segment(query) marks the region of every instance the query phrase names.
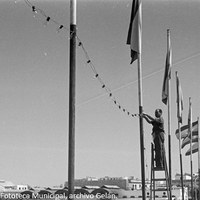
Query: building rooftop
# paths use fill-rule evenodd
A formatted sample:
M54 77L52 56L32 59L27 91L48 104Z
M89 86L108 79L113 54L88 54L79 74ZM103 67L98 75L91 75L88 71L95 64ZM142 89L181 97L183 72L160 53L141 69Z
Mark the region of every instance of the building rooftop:
M119 189L121 188L116 185L104 185L100 188L113 189Z
M84 189L99 189L101 187L97 186L93 186L88 185L81 187Z

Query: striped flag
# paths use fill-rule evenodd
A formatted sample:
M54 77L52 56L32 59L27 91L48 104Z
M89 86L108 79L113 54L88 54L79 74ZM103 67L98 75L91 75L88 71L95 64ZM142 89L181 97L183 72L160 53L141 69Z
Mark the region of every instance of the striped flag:
M166 59L165 70L163 83L162 94L162 102L167 105L168 98L169 94L168 95L169 87L169 83L168 85L170 78L171 80L171 65L172 61L170 60L172 60L171 56L172 58L171 48L170 35L169 30L167 30L168 38L167 52Z
M191 138L188 137L184 138L182 142L182 146L180 147L184 148L187 144L190 144L190 139ZM197 135L193 135L192 139L192 143L198 142L198 133Z
M132 8L130 22L128 33L127 42L128 45L130 45L131 53L131 65L137 58L138 60L138 54L142 53L141 52L141 44L142 26L142 5L141 0L133 0L132 4Z
M199 128L198 121L197 119L197 134L195 135L194 136L193 131L189 132L188 137L191 143L191 145L193 141L193 139L194 141L197 136L197 140L194 144L190 146L190 147L185 154L187 156L188 156L194 153L198 152L199 146L198 148L199 144L198 137L199 137L198 128ZM191 98L189 98L189 108L188 121L188 125L190 129L190 125L192 127L192 123L191 124L192 116L192 107ZM192 129L191 127L191 131Z
M178 72L176 72L176 77L177 93L177 114L178 122L181 123L182 123L182 119L183 103L183 97L180 81L178 76Z
M188 124L181 127L181 139L187 138L188 136L188 126L189 128ZM196 121L192 123L192 134L193 136L198 135L198 121ZM179 133L178 128L175 133L175 134L177 138L178 140L179 138Z
M192 147L192 154L196 153L197 151L198 153L198 142L197 142L193 144ZM189 148L185 154L187 156L191 155L191 149Z

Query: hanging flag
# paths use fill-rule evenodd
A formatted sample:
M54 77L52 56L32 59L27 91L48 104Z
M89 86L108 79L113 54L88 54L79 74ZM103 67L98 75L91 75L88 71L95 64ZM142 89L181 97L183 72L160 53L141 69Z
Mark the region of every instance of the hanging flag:
M198 153L198 142L197 142L193 144L192 147L192 154L196 153L197 151ZM187 156L191 155L191 149L189 148L185 154Z
M190 137L185 137L187 138L184 138L182 142L182 146L180 147L184 148L187 144L190 144ZM198 142L198 133L197 135L193 135L192 139L192 143L197 142Z
M167 48L168 46L167 51L166 59L165 70L163 83L162 94L162 102L167 105L168 98L169 94L168 95L169 87L169 83L168 85L170 78L171 80L171 65L172 61L170 60L172 60L171 55L172 57L171 48L170 35L169 28L167 31L168 37L167 37L168 39L167 44L168 42Z
M176 72L176 78L177 94L177 114L178 122L181 123L182 123L182 119L183 103L183 97L180 81L178 76L178 72Z
M183 139L187 137L188 137L188 126L189 128L188 124L181 127L181 139ZM196 121L192 123L192 135L195 136L193 135L198 135L198 121ZM178 140L179 138L179 133L178 128L175 133L175 134L177 138Z
M142 26L142 5L141 0L133 0L132 4L132 8L130 22L129 27L127 40L127 44L130 45L131 53L131 65L137 58L138 60L138 54L142 53L141 52L141 44Z

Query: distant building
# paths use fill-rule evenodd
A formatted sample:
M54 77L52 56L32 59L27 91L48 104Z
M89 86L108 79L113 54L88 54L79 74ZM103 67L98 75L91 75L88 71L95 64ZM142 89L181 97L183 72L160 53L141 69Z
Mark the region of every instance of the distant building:
M22 191L29 190L30 188L30 186L29 185L25 185L23 184L17 185L13 183L10 181L0 180L0 191L4 191L3 192L15 190L16 191Z
M0 191L4 191L17 189L16 188L16 187L12 182L3 180L0 180Z
M16 189L19 190L24 191L29 189L28 185L16 185Z
M105 176L107 177L99 178L100 179L88 177L81 179L79 179L75 180L74 185L80 187L89 186L87 187L96 186L101 187L105 185L113 185L117 186L122 189L129 190L129 184L128 179L120 177L111 177ZM64 186L67 187L68 187L68 182L65 182Z
M133 178L129 179L129 189L132 190L141 190L142 188L142 184L141 180L136 178L136 180L133 176ZM145 181L145 186L147 189L150 188L150 181L148 180Z
M81 179L75 180L75 186L84 187L86 186L89 187L93 188L105 186L110 187L108 186L113 186L117 187L121 189L128 190L141 190L142 186L141 180L139 179L135 179L133 176L129 177L111 177L105 176L107 177L100 178L88 177ZM146 188L150 188L150 181L148 180L146 180ZM67 181L66 183L65 181L65 187L69 186L68 185Z
M91 181L97 181L99 179L95 177L86 177L86 180Z
M187 173L183 174L183 180L191 180L191 175ZM181 178L181 174L176 173L178 174L175 175L175 180L180 180Z

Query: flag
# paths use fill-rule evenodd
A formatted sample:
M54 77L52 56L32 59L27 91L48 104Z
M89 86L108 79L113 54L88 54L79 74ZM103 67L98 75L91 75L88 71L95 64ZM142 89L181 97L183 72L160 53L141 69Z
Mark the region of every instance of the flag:
M183 139L187 137L188 137L188 126L189 128L188 124L181 127L181 139ZM198 135L198 121L196 121L192 123L192 135L195 136L193 135ZM178 140L179 138L179 133L178 128L175 133L175 134L177 138Z
M183 103L183 97L180 81L178 76L178 72L176 72L176 77L177 93L177 114L178 122L181 123L182 123L182 119Z
M171 44L170 39L169 30L167 30L168 36L168 44L166 59L165 70L163 83L162 94L162 102L167 105L168 98L169 94L168 95L169 87L168 89L169 85L168 83L171 78L171 64L172 60L171 55L172 57L171 48Z
M192 154L198 152L198 142L197 142L193 144L192 147ZM185 154L187 156L191 155L191 149L189 148Z
M190 137L185 137L187 138L184 138L182 142L182 146L180 147L184 148L187 144L190 144ZM192 143L197 142L198 142L198 133L197 135L193 135L192 139Z
M127 44L130 45L131 53L131 65L137 58L138 60L138 54L142 53L141 52L141 42L142 24L142 5L141 0L133 0L132 4L132 8L130 21L128 33L127 40Z
M189 98L189 106L188 121L188 138L190 138L190 147L189 151L190 149L191 163L192 161L192 156L194 149L193 151L194 146L193 148L194 144L192 147L192 136L193 138L192 129L192 109L191 98ZM191 166L191 175L192 173L192 164ZM187 156L187 151L186 154Z

